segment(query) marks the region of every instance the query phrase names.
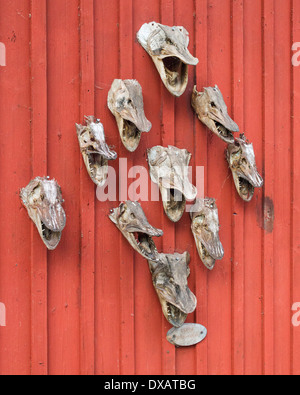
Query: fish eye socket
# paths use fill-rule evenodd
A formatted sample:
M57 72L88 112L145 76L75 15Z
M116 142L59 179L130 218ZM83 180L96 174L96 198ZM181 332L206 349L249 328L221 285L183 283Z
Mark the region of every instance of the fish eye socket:
M135 219L136 217L134 213L130 213L132 214L130 215L132 219Z
M233 152L232 155L233 159L238 159L240 156L241 152L239 151L235 152Z
M202 226L205 220L205 214L204 216L203 214L199 216L199 221Z
M213 102L210 103L210 104L212 108L216 108L216 104Z

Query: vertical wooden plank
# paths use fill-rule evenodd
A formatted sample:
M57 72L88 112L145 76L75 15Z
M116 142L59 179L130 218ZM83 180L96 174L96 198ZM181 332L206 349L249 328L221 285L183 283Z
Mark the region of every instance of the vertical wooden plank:
M232 373L236 375L241 375L245 373L244 364L244 281L244 205L242 200L235 191L233 184L232 205L233 224L232 231L232 300L233 304L232 309ZM232 0L232 6L232 75L233 115L234 120L239 126L242 133L244 130L244 0Z
M208 138L208 167L207 176L209 181L207 195L216 199L219 212L220 228L220 236L225 252L223 260L216 263L214 270L208 273L208 305L209 345L209 374L231 374L231 368L231 295L231 250L232 242L231 238L232 222L231 208L232 191L225 154L226 144L217 136L209 131ZM208 0L208 86L218 85L223 95L228 107L229 114L231 114L231 27L230 19L231 4L227 1Z
M161 145L165 147L169 145L175 145L175 118L174 113L175 99L169 92L161 81ZM171 327L163 316L162 329L162 374L172 375L176 373L175 359L176 355L175 348L168 343L166 339L166 334ZM162 209L163 215L162 224L164 233L163 246L163 252L173 254L175 249L175 226L167 217ZM161 0L161 23L165 25L173 26L174 22L174 0Z
M245 234L244 243L245 302L245 374L262 374L262 318L262 307L263 303L262 290L262 232L261 228L257 222L256 212L262 205L262 200L263 188L255 189L254 197L251 202L245 204L245 213L244 230ZM244 3L244 14L245 18L244 29L244 69L245 73L244 88L244 117L245 125L244 132L248 139L253 143L258 170L262 173L262 162L263 152L262 145L263 137L262 133L263 127L263 96L262 92L263 86L262 72L263 68L262 47L262 2L257 0Z
M46 11L46 0L31 0L31 106L32 110L31 127L31 134L32 148L31 152L32 170L32 178L39 176L43 177L47 175L47 34ZM31 375L48 374L48 358L47 309L47 250L41 241L40 236L32 223L31 260Z
M96 267L95 276L95 372L102 375L120 374L120 282L120 250L115 246L119 244L120 233L117 228L113 225L108 217L110 209L117 207L118 203L118 197L115 202L108 201L104 202L95 201L95 263ZM104 125L107 143L119 148L120 136L115 119L107 107L107 97L113 80L119 77L119 56L118 52L119 34L119 0L94 2L95 22L95 113ZM119 149L115 149L119 156L118 160L109 163L115 170L118 176L120 153Z
M189 82L185 93L179 98L175 99L175 146L182 149L186 149L193 155L190 164L193 176L195 182L195 172L194 137L194 112L191 106L191 97L194 85L196 68L195 66L189 66ZM199 264L198 259L191 254L194 249L194 238L191 231L191 222L189 213L187 211L183 216L176 228L175 241L176 251L182 253L187 250L191 255L190 269L191 273L188 282L189 287L195 294L195 275L196 271L195 266ZM189 49L193 56L195 56L194 33L194 20L195 16L192 11L194 11L194 0L187 0L183 8L181 0L174 0L174 24L186 28L189 33ZM189 375L196 374L196 347L182 348L177 349L176 366L176 373L179 375ZM196 323L196 313L188 315L186 322ZM187 202L187 206L193 204L193 202Z
M289 44L291 32L291 15L290 2L279 0L275 2L275 95L275 112L275 170L276 180L274 184L274 202L276 226L274 231L274 322L276 323L274 337L275 374L290 374L291 364L290 346L291 344L290 298L291 274L291 208L290 204L292 196L291 191L291 163L289 153L291 149L291 120L287 121L287 115L291 113L291 49Z
M80 198L81 212L80 216L81 222L81 284L81 335L80 339L81 343L80 352L81 374L86 375L94 374L94 359L95 349L94 345L95 337L94 327L95 289L95 218L95 187L87 173L83 160L80 158ZM80 122L84 122L84 116L94 115L95 70L94 57L94 0L80 0L80 71L81 75L80 108Z
M264 71L263 76L264 80L263 84L264 104L264 165L264 202L262 224L264 227L267 222L268 209L267 205L269 200L274 201L274 189L275 173L274 169L275 157L274 147L275 141L274 100L274 84L275 80L274 69L274 0L266 0L263 4L263 41ZM263 244L264 249L263 282L263 292L264 298L263 311L264 327L263 325L264 347L264 360L263 373L267 375L274 375L274 277L274 235L272 231L265 230Z
M79 32L79 3L69 0L64 1L54 0L47 3L47 15L48 37L47 45L48 53L48 166L49 176L57 179L62 188L67 218L67 222L59 247L48 256L48 280L49 292L48 296L49 364L49 374L80 374L80 248L81 244L80 229L80 170L78 165L80 152L75 127L79 117L80 83Z
M156 293L152 284L152 280L147 261L141 257L136 256L135 273L135 314L135 326L136 336L135 340L136 360L136 374L153 375L160 375L162 367L161 355L162 337L162 310ZM152 130L148 133L143 133L139 148L134 154L135 163L144 167L148 173L147 150L157 145L161 145L160 129L161 87L161 80L154 64L151 58L133 36L135 42L133 59L134 63L134 77L138 80L142 87L143 91L145 114L152 124ZM160 0L151 1L145 0L134 0L133 4L134 10L134 36L144 23L149 23L153 21L159 22L160 18ZM149 201L142 202L142 206L149 221L153 226L162 229L162 217L161 213L163 209L161 201L153 201L151 194L151 181L149 175L147 175L148 183L148 191ZM162 252L162 238L153 238L159 252ZM158 190L157 185L154 189Z
M297 132L300 128L300 118L298 110L300 107L300 96L299 92L300 86L300 67L295 65L292 69L292 80L293 84L292 88L293 96L292 123L292 133L293 131L291 146L293 149L293 195L292 199L293 217L293 243L292 247L293 259L293 269L292 276L293 280L292 284L293 288L292 297L292 305L300 303L300 272L299 268L300 258L300 229L299 225L300 221L300 206L299 202L300 190L300 149L299 138L297 138ZM300 343L300 326L294 326L292 334L293 338L292 351L293 375L300 375L300 357L299 353ZM292 0L292 14L293 18L292 31L292 43L299 42L300 32L300 3L296 0ZM296 313L294 310L292 314Z
M30 2L26 0L15 0L8 2L0 2L0 42L4 43L6 50L6 66L0 66L0 86L1 90L0 107L0 131L1 135L0 156L0 177L2 185L0 189L0 218L2 233L0 239L0 301L6 305L6 327L0 327L0 371L2 375L30 375L31 339L31 326L30 317L31 305L30 301L31 293L31 253L30 238L32 226L26 210L22 205L19 196L19 190L29 183L31 176L31 152L30 129L31 110L30 85L30 49L29 45L30 37Z
M134 279L135 254L131 247L120 234L120 254L121 258L120 265L120 293L121 331L121 374L135 374L135 360L134 356L135 338L134 315L134 288L135 284ZM119 3L120 27L119 33L120 35L119 43L120 55L120 79L133 79L133 0L124 0ZM123 158L127 157L128 171L133 165L133 156L130 156L121 142L120 143L121 147L119 156Z
M197 250L196 245L194 245L193 257L195 261L196 291L197 302L196 317L196 322L205 326L208 331L208 338L197 347L197 374L208 375L208 346L210 334L210 327L208 324L208 296L207 292L208 278L208 272L200 260ZM195 43L196 57L200 60L196 68L196 78L197 90L199 91L208 86L208 2L207 1L195 1ZM199 197L205 197L208 189L209 180L207 176L208 172L208 130L198 119L194 114L195 146L194 152L195 156L195 166L204 167L205 178L204 179L204 191L198 191Z

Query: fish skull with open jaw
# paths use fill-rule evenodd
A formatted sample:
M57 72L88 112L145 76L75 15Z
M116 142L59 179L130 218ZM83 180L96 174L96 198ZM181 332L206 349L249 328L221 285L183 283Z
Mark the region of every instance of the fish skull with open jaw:
M219 222L218 211L215 200L211 198L204 199L197 199L196 203L191 209L190 213L192 222L191 226L200 258L205 266L210 270L214 268L216 260L221 260L224 256L224 250L219 237Z
M247 202L251 201L253 197L255 188L259 188L262 187L264 182L257 169L253 145L247 141L244 135L241 135L239 139L236 139L235 143L228 145L227 154L227 160L231 169L235 185L240 197Z
M96 119L92 116L88 116L86 118L87 126L76 124L76 127L80 148L88 173L93 181L96 185L102 187L105 183L108 176L108 161L117 159L117 154L108 147L105 140L104 128L100 120Z
M138 202L126 201L128 202L123 203L122 202L118 208L111 210L109 217L111 220L117 227L135 250L146 259L149 259L155 261L158 257L158 252L152 237L159 237L163 236L163 231L156 228L150 225L142 208Z
M179 327L183 325L186 319L188 314L192 313L196 308L197 304L197 300L195 296L188 287L188 282L187 280L190 274L189 264L190 262L190 255L186 252L183 254L159 254L159 259L155 262L148 260L150 272L151 272L153 284L159 298L162 308L163 313L168 322L175 327Z
M156 146L149 150L148 151L148 162L150 170L150 174L151 180L159 186L162 197L163 204L165 212L169 219L174 222L178 222L181 218L185 210L187 200L193 201L197 195L197 189L190 183L188 175L188 168L191 157L191 154L186 150L171 146L167 148L160 146Z
M150 56L154 63L166 88L175 96L180 96L185 92L188 82L188 65L196 66L199 62L198 58L193 57L187 48L189 44L189 33L184 27L178 26L170 27L154 22L146 23L142 26L137 35L138 41Z
M198 92L195 85L192 96L192 106L201 122L205 124L210 130L227 143L234 143L234 137L232 132L239 132L239 126L229 117L227 108L222 94L217 85L213 89L213 87L204 88L204 92Z
M144 111L144 105L141 85L135 80L125 80L115 79L108 94L108 107L115 117L116 119L121 139L124 145L128 151L133 152L138 148L141 138L142 132L148 132L151 130L152 126L151 122L146 118Z
M35 224L44 243L49 250L54 250L58 245L61 239L61 235L66 223L66 216L62 204L64 202L62 198L61 188L56 181L45 178L37 177L29 183L27 187L21 189L20 196L23 203L27 210L29 216Z

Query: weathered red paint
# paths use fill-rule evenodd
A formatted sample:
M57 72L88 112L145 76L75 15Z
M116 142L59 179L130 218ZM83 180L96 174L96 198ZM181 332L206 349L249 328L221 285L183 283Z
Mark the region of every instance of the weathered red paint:
M0 0L0 41L6 48L6 67L0 66L0 181L0 216L1 220L0 255L0 302L6 313L5 326L0 326L0 374L300 374L300 327L292 327L292 304L300 302L299 239L300 152L297 132L300 128L299 106L300 67L292 67L292 43L300 41L300 4L298 0L50 0ZM209 273L200 262L190 229L189 214L174 226L164 215L161 202L143 203L143 208L151 223L165 231L164 237L157 241L158 249L166 253L190 251L191 257L190 287L198 299L197 310L187 320L205 325L209 335L200 345L185 349L176 349L167 342L166 335L170 327L164 318L152 284L147 262L133 251L108 219L109 210L120 202L100 203L96 198L96 189L86 173L79 150L74 122L81 122L84 115L97 115L104 125L109 144L116 146L120 158L128 158L128 165L147 165L145 151L152 146L174 144L193 153L192 166L205 166L205 195L217 198L225 258ZM254 145L258 167L265 180L264 189L257 190L251 204L243 203L236 193L224 155L225 145L198 121L190 106L190 98L194 83L200 89L217 83L223 93L231 114ZM190 50L200 61L196 68L190 67L189 87L181 98L175 99L164 88L150 58L137 42L135 36L142 24L153 20L166 24L185 26L190 33ZM55 177L63 188L67 221L62 240L56 251L47 252L19 200L19 190L37 175ZM151 132L144 136L135 154L127 153L120 140L116 124L106 105L107 95L114 78L136 78L143 87L146 114L154 125ZM118 161L112 164L118 170Z

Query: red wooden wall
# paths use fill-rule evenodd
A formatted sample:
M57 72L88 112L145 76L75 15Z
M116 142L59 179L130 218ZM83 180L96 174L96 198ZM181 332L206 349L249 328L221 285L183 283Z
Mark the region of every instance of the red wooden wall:
M292 67L292 43L300 41L300 0L0 0L0 41L6 45L6 67L0 67L0 222L0 302L6 306L6 327L0 327L0 374L300 374L300 327L292 325L292 305L300 301L300 203L300 138L300 67ZM199 261L191 232L188 213L176 226L163 215L162 202L144 202L143 207L151 223L164 230L165 234L157 243L160 252L191 252L191 275L189 283L198 300L197 310L187 320L205 325L208 330L208 337L196 347L177 350L166 341L166 333L170 327L164 318L152 284L147 262L133 251L108 218L109 210L120 203L100 203L96 198L96 188L87 175L79 150L74 123L93 113L104 123L108 142L116 147L120 158L128 158L128 165L147 165L145 151L152 146L174 144L193 153L192 166L205 166L205 195L217 198L225 257L211 273ZM224 155L225 145L196 120L190 105L190 96L195 82L199 90L217 83L223 93L231 114L254 145L258 167L265 180L264 188L256 191L252 202L246 205L238 198ZM151 60L137 42L136 33L143 23L155 20L164 24L185 26L190 33L190 51L201 60L196 68L191 67L187 92L179 99L172 98L163 86ZM67 215L67 224L60 246L53 252L47 252L19 199L19 190L37 175L55 177L62 187ZM107 93L114 78L136 78L143 87L146 114L153 124L152 132L144 136L137 152L130 155L121 144L115 121L106 105ZM274 230L270 225L271 201L275 212ZM113 165L118 170L118 160Z

